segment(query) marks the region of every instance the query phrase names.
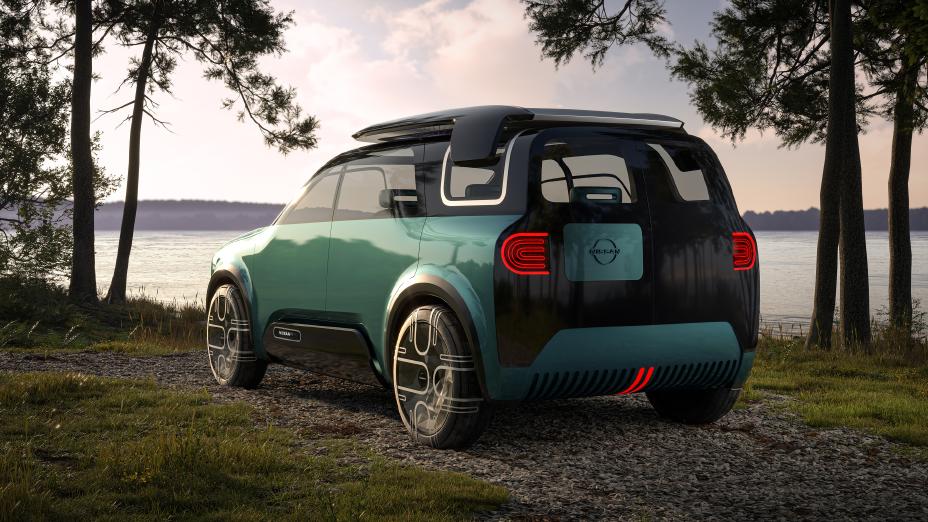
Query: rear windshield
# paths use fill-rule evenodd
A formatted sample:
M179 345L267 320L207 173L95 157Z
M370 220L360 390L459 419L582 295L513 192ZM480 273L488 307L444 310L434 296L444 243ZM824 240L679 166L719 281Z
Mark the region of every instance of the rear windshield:
M621 204L632 204L639 200L642 188L636 184L647 178L649 187L653 183L661 189L649 196L665 201L692 204L711 201L724 206L731 200L730 189L712 154L704 145L684 141L626 137L603 134L561 136L545 140L541 161L540 183L542 198L551 203L568 203L579 194L586 199L610 199Z
M570 201L571 189L601 189L601 198L608 196L622 204L634 203L637 199L637 192L634 181L630 175L622 150L614 138L589 138L553 139L545 143L541 167L541 188L543 197L548 201L554 203L566 203Z

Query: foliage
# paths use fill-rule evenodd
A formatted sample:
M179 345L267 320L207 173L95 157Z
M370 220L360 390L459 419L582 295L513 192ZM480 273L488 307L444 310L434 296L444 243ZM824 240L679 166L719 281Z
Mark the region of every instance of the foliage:
M717 44L712 50L704 43L697 41L692 49L678 48L676 54L677 61L670 68L674 76L692 84L691 99L707 123L721 130L723 135L735 140L742 139L749 128L773 129L789 147L810 139L823 142L828 118L827 99L830 67L828 6L826 0L734 0L730 6L715 14L711 27Z
M897 93L906 93L913 108L911 127L908 131L923 131L928 123L928 0L872 0L867 3L866 15L860 21L861 32L868 37L859 39L858 46L863 57L862 68L868 79L877 88L877 92L888 94L880 99L876 108L885 119L893 120ZM914 92L908 93L907 80L914 85Z
M674 50L673 76L692 84L691 99L705 120L733 140L742 140L748 128L773 129L786 146L797 146L806 141L823 142L828 118L828 81L831 62L828 5L826 0L733 0L729 6L715 14L711 26L716 45L712 48L699 41L690 49L679 46ZM866 75L867 83L857 85L857 119L861 129L872 115L879 114L891 119L901 60L906 52L917 56L922 68L925 63L925 47L910 46L907 42L928 42L928 14L928 0L871 0L857 4L853 11L855 63ZM926 103L924 78L919 95L922 105ZM923 127L925 118L923 111L918 126Z
M73 519L235 519L340 520L366 518L374 520L446 520L470 517L476 511L496 508L508 498L505 489L455 473L426 471L372 455L349 442L320 438L297 442L293 431L255 425L253 409L241 403L214 404L206 392L182 392L156 388L155 383L98 378L79 374L0 374L0 437L5 443L0 450L0 520Z
M293 22L291 14L276 13L266 0L217 1L151 0L129 3L112 0L104 3L97 16L107 31L112 31L121 45L129 47L144 45L148 39L154 39L152 62L147 75L144 113L157 123L165 124L153 114L157 104L150 96L156 91L171 92L171 76L179 59L189 54L204 65L204 75L207 79L222 81L235 95L222 101L222 108L237 109L239 120L249 119L258 127L267 145L277 147L283 154L296 149L308 149L316 146L315 132L318 124L314 116L305 116L296 101L296 90L278 84L273 77L260 71L258 64L259 57L284 53L284 32ZM141 62L134 58L123 83L138 83ZM113 112L134 104L133 100L106 112Z
M0 275L24 278L53 278L67 273L71 260L70 194L72 182L68 141L70 94L69 82L55 79L55 72L50 66L53 46L47 37L45 15L40 3L18 0L3 0L0 4L0 172L4 173L0 187ZM116 180L107 176L102 169L96 169L94 183L98 202L115 188ZM99 152L99 135L93 141L93 153Z
M27 8L27 3L16 0L4 0L0 5L0 171L3 175L0 184L0 274L14 274L27 277L37 277L64 272L70 264L70 231L67 212L58 212L70 192L70 174L67 168L67 143L69 94L67 83L55 81L49 68L45 63L48 53L41 48L42 41L36 32L36 19Z
M202 349L205 342L204 307L196 302L166 304L141 295L130 297L125 304L115 305L109 304L77 305L69 300L65 290L53 283L41 280L0 277L0 345L0 350L16 350L42 353L87 350L120 352L136 356L163 355Z
M646 44L657 56L667 56L671 48L670 43L659 31L666 22L665 10L660 0L626 0L617 12L610 14L603 0L522 0L531 31L537 33L537 43L541 45L543 56L553 59L557 65L569 62L575 53L580 53L596 67L602 64L608 50L613 46L631 45L641 43Z

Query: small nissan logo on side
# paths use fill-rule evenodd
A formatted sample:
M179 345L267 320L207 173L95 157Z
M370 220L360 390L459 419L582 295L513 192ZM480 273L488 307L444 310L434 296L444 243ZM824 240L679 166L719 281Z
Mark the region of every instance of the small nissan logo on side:
M607 238L602 238L597 240L589 251L596 262L602 265L607 265L613 262L617 257L620 252L620 250L612 240Z
M278 339L289 341L293 341L297 342L301 341L301 332L297 330L290 329L278 327L274 327L273 332L273 336Z

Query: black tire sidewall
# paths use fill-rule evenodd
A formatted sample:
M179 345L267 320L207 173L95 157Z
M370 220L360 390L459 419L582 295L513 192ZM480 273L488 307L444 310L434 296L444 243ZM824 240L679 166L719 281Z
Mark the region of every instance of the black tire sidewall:
M433 435L424 435L415 431L406 420L403 421L411 437L418 442L440 449L462 449L473 443L485 429L492 414L490 403L483 399L478 405L478 411L474 413L451 413L443 426ZM449 308L441 305L425 305L412 310L400 326L395 338L391 360L392 385L394 398L398 412L403 419L403 414L396 382L396 355L402 333L412 321L437 313L438 318L434 327L438 329L450 355L475 357L467 344L465 332L460 322ZM453 392L455 397L483 398L476 375L477 368L475 363L473 372L452 372L455 376L453 382Z
M257 358L252 361L237 360L233 362L233 371L229 379L222 379L211 369L213 376L220 385L237 387L254 388L261 382L266 371L267 362ZM248 329L246 337L243 341L243 348L254 352L254 345L251 318L241 290L237 285L230 283L224 283L216 288L210 297L207 306L211 307L213 298L223 290L227 290L226 298L233 298L248 324Z

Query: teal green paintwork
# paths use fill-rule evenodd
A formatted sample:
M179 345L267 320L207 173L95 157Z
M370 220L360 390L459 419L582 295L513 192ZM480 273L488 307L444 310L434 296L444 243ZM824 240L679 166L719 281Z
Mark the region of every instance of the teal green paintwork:
M611 368L630 368L708 362L741 358L741 350L731 326L726 322L695 323L569 329L558 332L546 345L539 356L531 366L524 368L503 368L500 374L501 381L492 388L497 391L493 398L499 400L519 400L525 397L535 373L589 371Z
M325 311L356 314L370 337L376 358L375 365L380 372L383 368L386 319L388 303L397 284L415 275L420 241L426 218L414 218L356 220L333 222L329 255L328 284L325 303Z
M502 380L497 352L494 299L493 294L493 273L497 241L504 230L521 217L517 215L429 217L424 228L420 248L420 265L417 273L440 277L454 286L468 308L480 345L480 353L484 364L486 384L495 388L487 390L493 398Z
M523 400L536 373L641 367L742 359L735 385L741 387L749 374L754 360L754 352L742 353L730 324L721 322L570 329L556 333L529 368L501 367L498 362L493 287L493 276L497 239L519 216L462 216L349 221L278 226L256 230L225 245L213 258L213 270L228 269L239 274L252 309L257 353L263 355L262 335L272 313L285 309L315 310L323 320L327 314L341 312L355 316L367 331L374 347L376 370L383 371L387 305L418 275L431 275L445 280L457 290L473 320L485 372L484 379L491 400Z
M322 312L325 307L326 276L331 222L271 226L252 238L255 247L253 253L245 258L254 286L252 311L256 344L260 345L263 333L272 313L286 309L299 309Z
M755 360L756 351L750 351L748 352L744 352L741 359L741 364L733 386L733 388L742 388L749 376Z
M242 291L249 303L249 307L252 311L256 307L254 285L245 259L253 254L254 250L255 238L269 233L267 228L261 228L249 232L229 241L218 250L212 259L210 275L220 270L224 270L238 275L242 287ZM262 356L263 352L259 342L257 342L255 348L257 355Z
M570 281L639 280L643 273L643 246L642 231L639 225L634 223L602 224L573 223L564 226L564 256L566 275Z

